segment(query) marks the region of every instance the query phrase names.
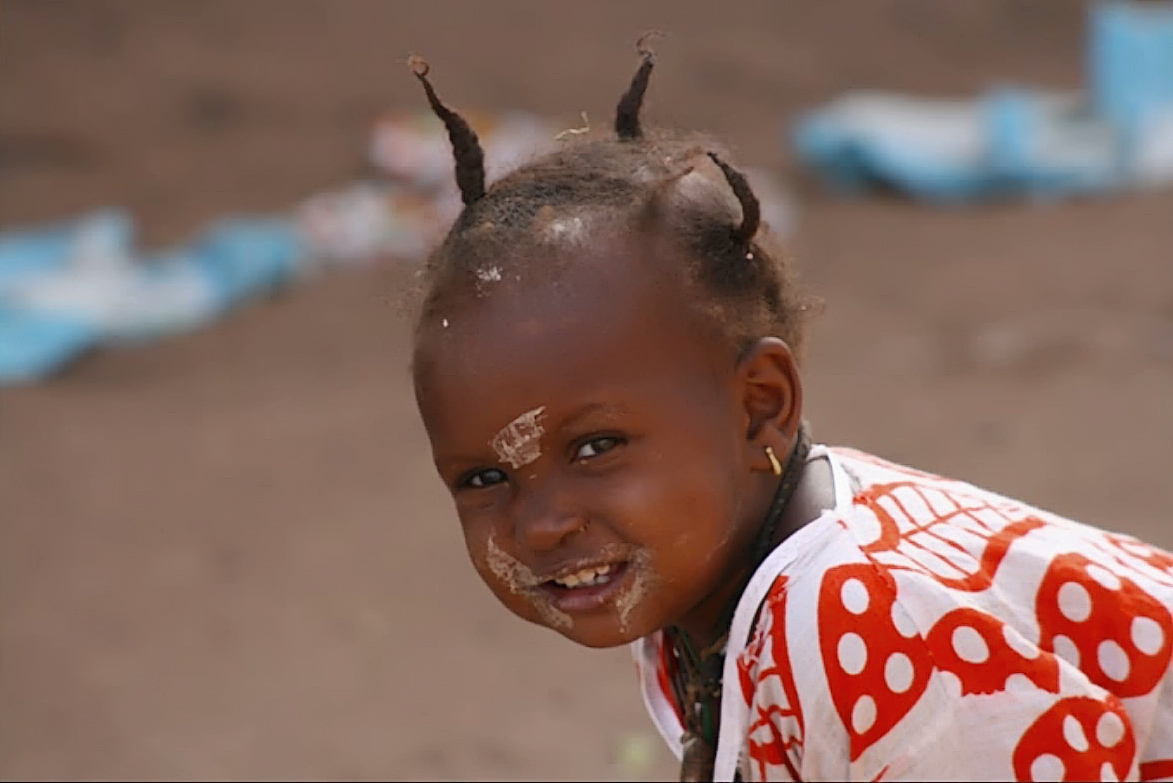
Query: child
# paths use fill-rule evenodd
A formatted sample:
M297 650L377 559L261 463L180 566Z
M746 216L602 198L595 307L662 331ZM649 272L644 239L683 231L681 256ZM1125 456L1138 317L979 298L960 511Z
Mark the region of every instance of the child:
M803 389L797 362L810 306L759 220L759 205L746 180L709 139L677 133L645 133L638 116L654 58L641 46L642 63L617 109L615 140L574 139L486 188L482 150L471 127L438 99L418 58L411 65L451 137L464 210L428 263L428 289L415 333L414 386L438 471L453 495L471 559L490 589L513 613L593 648L632 643L646 706L689 780L934 779L1116 780L1173 778L1173 556L1128 537L1097 530L974 487L847 449L810 444L803 418Z

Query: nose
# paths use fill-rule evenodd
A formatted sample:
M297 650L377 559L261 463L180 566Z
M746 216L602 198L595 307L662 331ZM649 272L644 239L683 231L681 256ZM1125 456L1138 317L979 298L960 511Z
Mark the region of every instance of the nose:
M530 496L518 504L514 527L514 534L519 544L534 552L547 552L557 549L565 540L586 527L586 516L572 504L548 491L544 492L531 491Z

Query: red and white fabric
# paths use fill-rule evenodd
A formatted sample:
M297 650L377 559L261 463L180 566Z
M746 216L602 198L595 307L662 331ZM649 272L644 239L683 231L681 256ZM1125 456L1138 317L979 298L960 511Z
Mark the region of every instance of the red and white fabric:
M900 466L854 450L816 446L810 459L829 459L835 482L836 505L781 544L756 571L736 609L726 657L716 780L783 780L1017 779L1022 780L1173 780L1173 555L1126 536L1098 530L973 486ZM679 756L682 727L669 684L670 659L658 632L633 644L645 704L669 747Z

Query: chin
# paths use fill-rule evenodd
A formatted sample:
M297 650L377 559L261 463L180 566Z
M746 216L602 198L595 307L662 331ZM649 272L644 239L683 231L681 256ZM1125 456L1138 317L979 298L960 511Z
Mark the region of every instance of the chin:
M545 623L539 623L557 632L565 638L582 646L594 649L607 649L626 645L646 635L656 629L645 630L640 625L633 623L622 629L614 617L609 617L604 620L578 620L570 628L554 628Z
M528 622L556 632L570 641L588 648L602 649L622 646L630 643L659 629L664 623L657 623L656 613L648 611L649 607L645 605L634 606L627 618L621 619L615 606L601 607L594 611L571 614L553 610L541 604L517 600L516 595L496 593L503 605L516 616Z

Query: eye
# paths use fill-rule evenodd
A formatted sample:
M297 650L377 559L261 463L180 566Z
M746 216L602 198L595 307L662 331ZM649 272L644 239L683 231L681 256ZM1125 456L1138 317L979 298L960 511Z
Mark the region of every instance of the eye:
M478 489L491 487L505 482L507 478L504 472L495 468L487 468L464 475L458 482L458 488L471 488Z
M602 436L590 439L579 446L575 453L574 458L577 461L587 460L601 455L614 449L622 443L622 439L612 436Z

